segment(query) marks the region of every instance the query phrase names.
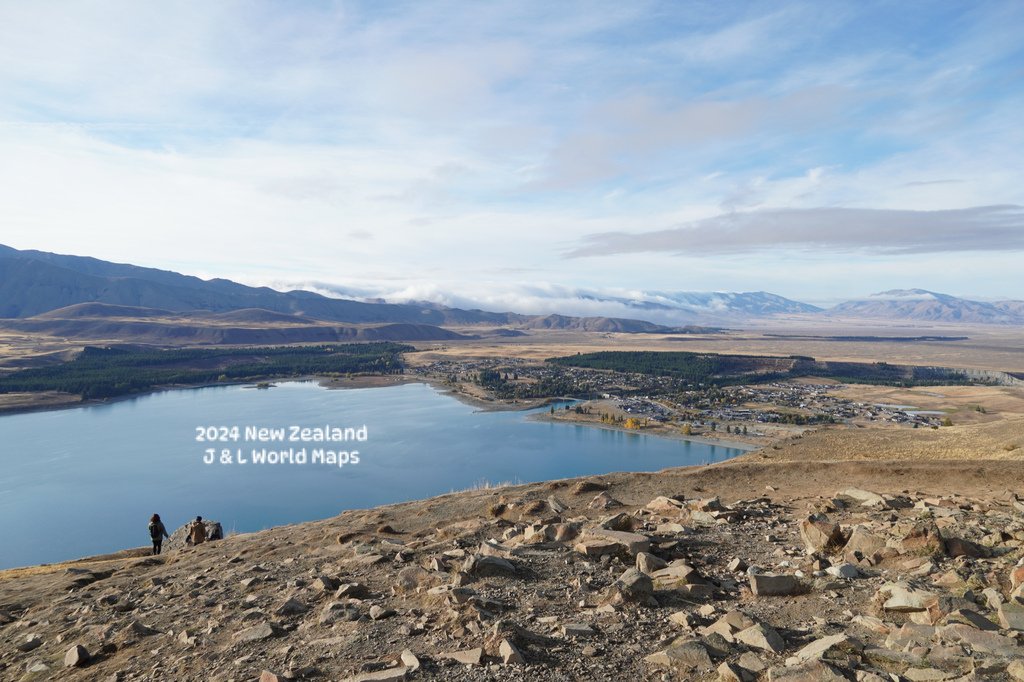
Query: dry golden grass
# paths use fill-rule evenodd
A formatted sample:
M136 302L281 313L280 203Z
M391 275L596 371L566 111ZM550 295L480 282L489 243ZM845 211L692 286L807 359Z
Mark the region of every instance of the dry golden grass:
M781 442L745 457L778 461L901 460L1024 460L1024 416L1012 415L987 423L957 425L935 429L831 427L809 432L801 437Z
M1024 387L982 386L956 386L901 388L859 385L847 385L835 390L834 394L854 401L869 403L911 405L920 410L945 412L956 425L994 422L1008 416L1024 415Z
M531 331L528 336L505 338L418 344L425 350L410 362L422 363L440 359L511 357L540 361L553 356L609 350L687 351L785 356L806 355L822 360L869 362L884 361L889 363L1020 372L1024 372L1024 336L1019 328L1003 328L990 326L930 327L897 327L824 325L810 326L805 322L789 326L779 321L775 326L746 331L731 331L721 334L676 335L591 333L564 331ZM777 338L767 334L818 336L848 335L853 336L968 336L965 341L892 342L841 341L801 338ZM472 329L456 330L474 334Z
M65 393L53 392L43 392L39 393L20 393L0 394L0 411L13 411L25 409L36 409L52 407L61 407L73 405L82 401L79 396Z
M150 556L150 549L145 547L124 550L110 554L87 557L62 562L17 568L0 570L0 582L34 576L41 576L65 572L71 569L82 568L94 571L101 571L107 568L118 568L128 563L133 563Z
M5 367L15 366L34 359L44 359L48 356L59 356L72 353L80 350L82 346L81 342L74 342L56 337L38 334L31 334L0 329L0 371Z

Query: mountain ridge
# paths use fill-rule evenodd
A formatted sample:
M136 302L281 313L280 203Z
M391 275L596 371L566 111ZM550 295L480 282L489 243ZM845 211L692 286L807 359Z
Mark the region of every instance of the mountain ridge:
M21 251L0 245L0 318L24 319L81 304L101 304L123 308L152 309L177 313L202 311L221 314L241 310L259 310L322 321L355 324L404 324L441 326L508 325L524 328L549 328L636 333L673 332L674 328L646 321L622 318L525 315L512 312L499 313L438 306L386 303L368 303L354 300L330 298L313 292L298 290L282 292L265 287L251 287L222 279L205 280L173 272L109 262L87 257L67 256L36 251Z
M396 303L375 299L336 298L301 289L281 291L267 287L254 287L220 278L206 280L176 272L101 260L95 258L16 249L0 244L0 318L33 319L75 306L92 305L89 315L78 310L77 317L113 317L118 308L137 317L183 313L234 316L227 319L241 324L274 319L282 323L326 322L352 324L406 324L445 327L489 326L531 330L551 329L613 333L694 333L693 324L724 324L789 315L826 319L847 318L914 322L1024 325L1024 301L1010 300L983 302L917 288L889 290L842 302L826 309L763 291L733 292L649 292L645 298L602 294L594 292L573 292L581 300L659 317L664 313L682 317L684 326L660 324L649 319L608 316L573 316L556 313L528 314L451 307L428 301ZM344 289L336 288L336 294L345 295Z
M829 315L895 320L904 319L935 322L954 322L1007 325L1024 324L1024 302L1006 301L991 303L976 301L922 289L891 289L873 294L863 299L850 300L837 305L827 311Z

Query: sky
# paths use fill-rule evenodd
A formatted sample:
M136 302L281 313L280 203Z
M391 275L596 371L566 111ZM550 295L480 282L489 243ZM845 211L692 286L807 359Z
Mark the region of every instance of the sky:
M681 291L767 291L810 303L828 303L890 289L917 287L985 300L1024 298L1024 2L572 2L255 2L0 1L0 244L81 255L283 288L528 312L615 313L605 298L645 301Z

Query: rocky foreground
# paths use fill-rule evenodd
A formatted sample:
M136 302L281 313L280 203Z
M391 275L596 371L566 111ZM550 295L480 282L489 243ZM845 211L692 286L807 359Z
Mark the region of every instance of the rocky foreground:
M461 494L375 510L350 512L326 521L244 535L151 557L125 558L0 574L0 679L158 680L724 680L733 681L1024 680L1024 501L1012 492L954 495L863 487L840 467L831 467L831 488L764 484L765 475L787 482L787 470L734 466L652 475L618 475ZM741 479L759 494L728 497L708 487L708 481ZM822 467L817 480L830 480L830 471ZM922 475L941 476L934 465Z

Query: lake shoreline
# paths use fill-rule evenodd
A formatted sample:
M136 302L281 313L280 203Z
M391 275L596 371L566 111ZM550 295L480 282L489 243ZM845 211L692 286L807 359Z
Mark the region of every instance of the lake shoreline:
M703 445L718 446L750 452L760 450L764 445L740 441L732 441L696 435L685 435L681 433L675 433L665 429L655 430L641 429L628 429L622 426L569 417L553 417L548 414L540 413L529 417L530 420L556 424L564 424L603 429L628 434L642 436L650 436L665 439L698 443Z
M483 411L454 400L426 382L393 379L388 384L411 384L400 390L331 391L310 380L280 382L271 390L252 389L253 384L222 386L210 391L162 391L136 401L106 401L107 408L34 415L15 415L0 421L9 447L0 457L9 479L3 502L14 515L0 514L0 533L6 537L2 566L35 565L115 552L146 537L145 520L158 511L171 529L199 515L245 533L275 526L328 518L343 510L369 508L509 482L527 483L627 471L653 472L676 466L702 465L742 456L745 450L656 438L626 438L591 429L548 426L528 419L538 411ZM365 425L372 435L354 444L344 437L317 437L316 430ZM61 538L60 543L38 543L39 534ZM336 460L329 459L317 451L339 453ZM31 525L18 523L19 517L34 519Z
M425 377L404 375L365 375L342 378L316 375L278 379L256 379L247 381L207 383L156 387L149 390L103 399L80 400L76 402L10 407L0 406L0 418L13 415L70 410L115 404L137 398L173 391L189 391L210 388L239 386L256 390L271 390L279 383L316 383L326 390L350 390L382 388L420 383L429 386L442 395L448 396L481 412L525 412L563 402L581 400L573 397L551 397L520 402L494 401L484 400L457 390L441 381ZM591 427L620 432L729 448L751 452L765 446L747 442L715 439L702 436L687 436L664 431L636 431L613 425L595 423L591 420L568 418L553 418L546 414L531 415L530 420ZM260 389L259 384L270 384L265 388Z
M319 375L310 375L294 377L269 377L255 378L243 381L210 382L156 386L146 390L107 398L81 399L70 398L61 402L45 401L44 396L52 396L52 392L0 394L0 418L10 415L63 410L114 404L123 401L169 391L190 390L209 388L239 386L257 388L259 384L269 384L271 389L277 383L300 382L316 382L327 390L347 390L384 387L418 383L430 385L440 392L485 412L524 411L576 398L558 397L538 399L526 402L510 402L484 400L456 390L440 381L426 377L407 375L391 375L370 374L343 378ZM21 405L4 405L1 398L5 395L30 395L39 397L37 401Z

